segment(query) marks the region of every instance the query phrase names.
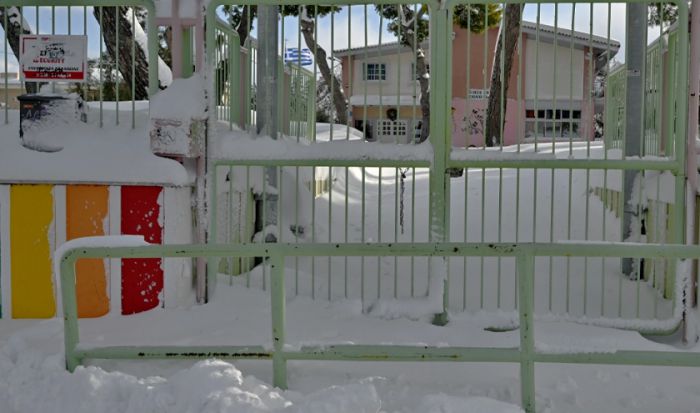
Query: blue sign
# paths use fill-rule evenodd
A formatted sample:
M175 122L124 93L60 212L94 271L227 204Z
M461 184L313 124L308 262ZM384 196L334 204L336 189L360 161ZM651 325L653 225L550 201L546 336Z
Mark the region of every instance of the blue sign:
M300 49L296 48L287 48L284 57L284 61L287 63L292 63L299 64L302 66L307 66L312 65L313 61L313 57L311 51L307 48Z

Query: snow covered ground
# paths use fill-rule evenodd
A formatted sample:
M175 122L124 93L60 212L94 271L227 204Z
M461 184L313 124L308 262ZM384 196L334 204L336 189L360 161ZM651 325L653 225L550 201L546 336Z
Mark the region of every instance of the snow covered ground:
M593 192L593 188L606 188L619 191L621 178L620 171L578 170L471 168L461 177L450 179L450 240L476 242L554 242L567 240L620 241L620 222ZM289 242L428 242L429 174L428 169L333 167L334 182L330 191L315 199L309 190L294 187L327 177L331 167L300 168L284 167L279 191L282 199L282 229L277 238ZM606 325L621 325L621 320L611 323L612 318L640 319L647 328L666 330L679 320L672 301L660 297L658 288L663 278L660 272L650 275L648 283L621 277L619 259L543 257L536 259L536 308L538 312L587 318ZM288 285L294 285L295 294L332 299L347 297L361 299L367 310L381 300L422 296L427 293L427 258L320 258L287 260ZM449 260L450 288L450 307L451 311L514 310L516 303L516 279L513 259L454 258ZM332 155L337 159L363 159L367 156L391 157L391 145L358 142L314 143L279 142L252 140L235 132L221 140L222 152L249 159L267 159L273 156L270 147L277 144L278 157L302 155L311 159L328 152L329 145L338 148ZM485 158L605 158L602 143L562 142L555 145L540 142L536 153L533 143L496 150L454 150L454 159ZM673 177L668 173L649 172L644 176L644 192L647 198L673 202ZM254 186L260 192L264 186L262 168L232 170L233 181ZM422 159L423 145L401 145L392 159L403 158L413 150L412 159ZM303 236L294 236L286 227L300 225L307 228ZM229 184L222 182L219 188L225 192ZM614 158L620 154L610 150L608 157ZM262 286L263 282L253 280L252 285Z
M270 361L95 361L71 374L64 371L62 352L62 319L38 321L5 320L0 322L0 410L4 413L202 412L279 412L494 413L519 412L518 365L475 363L289 362L289 391L272 388ZM695 412L700 406L700 369L599 366L537 365L537 400L540 412ZM214 304L188 309L158 310L127 317L116 316L80 321L83 341L90 344L270 344L270 297L263 291L247 289L238 283L232 286L221 283ZM489 315L458 315L445 327L436 327L427 322L402 319L388 320L363 314L359 303L352 301L325 303L298 296L288 302L288 338L291 346L325 343L407 343L480 345L516 347L518 331L496 333L483 330L491 321ZM608 352L619 349L674 350L674 346L649 341L637 333L562 322L540 322L536 324L537 348Z

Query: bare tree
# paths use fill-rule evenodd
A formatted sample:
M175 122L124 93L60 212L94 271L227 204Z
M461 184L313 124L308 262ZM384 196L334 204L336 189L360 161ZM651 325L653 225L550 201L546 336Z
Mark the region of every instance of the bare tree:
M376 6L377 11L384 17L391 20L388 26L389 31L400 37L400 43L415 52L415 74L420 86L420 104L422 117L421 121L420 142L426 141L430 132L430 79L429 68L422 42L427 39L429 26L428 17L429 8L425 5L413 9L407 5L398 6L391 5ZM475 33L480 33L488 28L496 25L500 21L502 8L497 4L487 5L456 5L453 12L453 19L454 23Z
M429 23L427 17L429 8L424 4L418 9L405 5L384 5L375 7L384 18L390 19L388 30L400 37L400 43L414 52L415 56L415 75L420 87L421 129L419 141L422 142L428 139L430 128L430 76L428 72L428 63L422 43L428 36L428 29Z
M301 31L307 46L312 52L324 82L328 85L332 85L332 100L335 108L337 121L342 124L347 124L347 111L348 103L338 76L333 73L328 63L327 54L324 48L316 43L315 20L308 12L306 6L302 6L300 21Z
M302 35L307 46L313 54L323 81L328 85L332 85L329 90L332 90L332 99L338 123L347 124L348 104L339 77L334 75L328 62L328 55L325 49L319 45L316 39L316 23L317 17L322 17L340 11L340 6L308 6L286 5L280 7L280 13L284 16L299 16ZM229 23L238 32L240 44L244 45L252 27L252 22L257 16L257 6L224 6L223 11L227 16ZM228 63L225 58L219 69L224 79L228 76L227 69Z
M146 38L138 18L129 7L118 6L116 7L94 7L93 15L101 26L105 45L108 53L118 65L121 77L127 85L134 84L134 100L148 100L149 79L148 74L148 59L146 46L140 42ZM162 59L158 57L158 70L161 89L168 86L172 79L172 75L169 68Z
M5 32L5 36L15 56L18 60L20 56L20 35L32 34L31 27L22 15L18 7L0 7L0 24ZM28 93L36 93L39 89L39 83L35 82L25 82L25 88Z
M520 31L522 4L507 4L505 11L505 20L500 31L492 68L491 83L488 101L485 131L485 138L487 146L494 146L502 141L503 118L506 112L509 81ZM503 68L501 68L501 56L503 52ZM503 106L503 112L500 111Z

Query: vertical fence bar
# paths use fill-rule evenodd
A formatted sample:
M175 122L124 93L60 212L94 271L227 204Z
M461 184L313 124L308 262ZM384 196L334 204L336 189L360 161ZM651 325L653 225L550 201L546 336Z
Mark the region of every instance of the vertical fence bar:
M240 82L239 78L240 74L240 45L239 38L232 35L227 36L229 44L228 43L229 74L228 79L229 77L229 127L232 131L234 123L235 124L243 129L245 127L244 123L244 119L240 119L240 102L238 98L240 95Z
M136 110L135 106L136 72L136 25L135 12L133 8L129 10L131 10L131 27L132 31L131 48L131 86L130 84L131 92L131 126L133 130L135 127L135 114ZM70 17L70 11L69 14Z
M449 204L447 187L446 162L449 155L446 142L449 131L447 117L450 112L449 95L449 75L451 71L448 66L451 49L450 35L452 31L451 16L450 10L439 9L432 7L430 12L431 50L430 60L431 66L431 92L430 96L431 112L430 139L434 155L429 184L430 192L430 217L429 242L441 242L445 240L446 228L446 211ZM446 322L446 308L444 312L437 316L435 321L439 324ZM444 284L443 293L446 299L449 289ZM429 272L429 278L437 275Z
M285 323L286 313L284 269L284 257L276 254L271 257L271 303L272 307L271 312L272 321L273 357L273 385L278 388L287 389L287 372L286 359L284 354L285 334Z
M119 117L120 85L120 77L119 75L120 71L119 66L120 68L120 29L120 24L115 24L115 50L114 55L115 65L115 72L117 73L115 81L115 113L116 111L115 119L116 125L119 125ZM118 22L121 14L119 6L115 6L115 18Z
M533 285L534 269L534 258L531 254L531 250L516 257L517 276L519 280L519 292L520 359L521 400L522 406L526 413L535 413L535 368L533 358L535 350L534 343L534 289Z
M4 118L5 124L9 124L9 97L8 78L7 74L4 79L4 89L5 87L4 99L5 103L4 110ZM4 66L5 73L7 72L8 66L8 48L10 47L9 42L6 35L3 44ZM8 27L7 11L8 7L4 5L3 10L3 27Z
M149 68L148 72L149 84L148 92L150 97L155 95L159 89L159 79L158 38L155 18L156 12L155 8L152 2L145 5L148 13L147 23L147 33L151 33L151 35L147 37L148 61Z
M64 319L65 320L64 331L65 359L67 369L72 373L79 364L81 360L74 354L79 340L79 330L77 316L77 306L75 286L75 259L62 259L60 266L61 270L61 284L64 288L61 288Z
M200 274L196 280L196 285L197 303L203 303L206 296L211 300L211 293L216 280L219 260L215 257L211 257L207 259L206 272L206 276ZM215 162L211 168L210 173L211 197L209 217L209 243L216 243L218 239L218 181L217 177L218 167ZM229 178L232 182L234 177L229 174Z
M99 55L98 59L100 80L99 81L99 125L101 129L104 126L103 119L104 86L104 65L103 61L104 35L104 31L102 30L103 24L103 13L104 7L99 7L99 21L100 27L99 34L100 32L99 43Z

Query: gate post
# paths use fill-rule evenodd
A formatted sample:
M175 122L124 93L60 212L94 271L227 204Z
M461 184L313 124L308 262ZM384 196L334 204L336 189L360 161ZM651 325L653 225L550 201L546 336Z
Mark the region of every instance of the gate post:
M259 44L257 66L256 131L258 136L268 136L275 141L278 137L279 127L278 108L279 104L278 97L280 93L281 82L279 69L278 46L279 31L278 26L278 6L260 5L258 9L258 40ZM277 214L278 195L265 192L262 196L263 217L262 230L263 242L273 241L266 236L267 227L277 225L278 221ZM265 167L265 177L268 185L273 188L278 188L277 166Z
M693 0L691 6L691 20L690 56L688 120L687 143L686 155L687 159L686 216L686 244L692 245L697 243L696 219L697 209L696 200L698 184L698 168L696 142L698 135L700 96L700 29L700 0ZM692 271L691 294L691 307L697 307L697 298L698 275L697 260L694 260Z
M647 22L647 5L640 3L628 3L627 8L627 41L625 61L626 67L625 130L623 157L639 156L643 154L642 145L644 133L644 90L646 47L646 37L642 34L646 32ZM643 191L640 172L636 170L625 170L623 174L623 191L624 203L622 225L622 241L636 242L640 239L638 235L641 228L641 211L637 195L633 191L636 181L640 180L637 184L640 191ZM631 278L639 277L638 259L628 258L622 258L622 273Z
M447 176L447 161L449 156L448 143L451 139L448 117L451 111L450 99L451 93L449 86L451 77L451 37L452 31L451 10L433 5L430 11L430 59L431 69L430 82L431 86L430 101L430 131L429 140L433 147L433 160L430 173L430 219L429 242L443 242L448 239L447 209L449 205L449 180ZM447 322L448 288L448 274L447 257L429 259L442 261L430 266L430 278L443 276L443 312L435 315L434 324L443 325ZM429 296L436 296L438 291L429 291ZM437 284L430 282L431 287Z

